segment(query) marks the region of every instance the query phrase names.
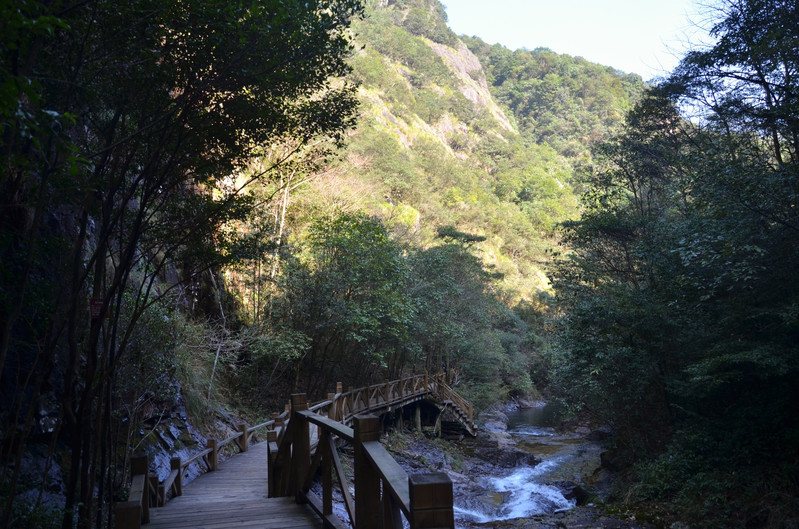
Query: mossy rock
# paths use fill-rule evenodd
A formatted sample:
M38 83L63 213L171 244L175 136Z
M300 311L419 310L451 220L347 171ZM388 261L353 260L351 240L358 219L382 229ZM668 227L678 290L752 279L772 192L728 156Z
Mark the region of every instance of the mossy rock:
M176 444L179 443L185 446L195 446L199 443L193 438L188 430L184 429L181 432Z

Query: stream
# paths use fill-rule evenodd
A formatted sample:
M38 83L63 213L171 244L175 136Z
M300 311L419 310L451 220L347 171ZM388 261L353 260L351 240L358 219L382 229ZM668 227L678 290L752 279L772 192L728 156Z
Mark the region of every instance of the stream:
M409 473L447 472L453 483L455 529L470 529L480 527L499 527L491 522L507 523L504 527L516 527L513 521L546 515L572 514L577 500L567 497L576 484L591 482L590 478L600 466L601 445L585 438L591 432L586 428L559 432L554 426L560 424L560 417L553 405L499 412L486 421L476 439L460 441L458 451L443 447L450 441L433 441L413 435L403 437L392 450L394 459ZM336 494L333 511L343 520L348 519L340 494ZM316 493L321 494L321 487L315 482ZM388 437L384 440L390 445L392 441Z
M553 426L559 423L559 412L553 405L517 410L507 413L507 430L498 432L502 437L506 434L515 446L542 461L536 465L522 465L507 469L477 466L466 473L467 483L455 483L455 510L456 526L460 528L498 521L523 518L569 510L575 507L577 500L564 497L564 482L582 483L599 467L601 447L576 433L559 433Z

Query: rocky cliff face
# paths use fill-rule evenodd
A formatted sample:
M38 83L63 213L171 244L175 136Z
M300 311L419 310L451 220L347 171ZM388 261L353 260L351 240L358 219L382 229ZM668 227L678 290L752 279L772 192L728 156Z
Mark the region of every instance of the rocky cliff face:
M433 42L428 43L432 50L440 57L451 70L460 83L460 89L464 97L476 105L487 109L500 126L511 133L515 131L508 118L496 103L490 92L483 67L479 60L460 40L455 48Z
M354 62L356 76L361 77L362 118L360 128L374 127L392 134L403 147L412 148L418 139L432 139L444 147L450 155L461 160L472 159L471 152L485 134L503 139L519 135L514 125L493 98L480 59L446 27L444 7L436 0L384 1L376 5L370 15L356 31L362 49Z

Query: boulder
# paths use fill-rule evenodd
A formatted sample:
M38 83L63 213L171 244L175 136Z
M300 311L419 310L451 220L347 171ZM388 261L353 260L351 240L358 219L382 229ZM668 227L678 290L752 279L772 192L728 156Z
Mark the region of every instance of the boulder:
M541 462L540 459L525 451L517 447L516 443L510 435L506 432L486 432L481 430L478 434L474 448L474 456L501 468L512 468L520 466L534 466Z
M556 487L566 499L575 500L577 505L586 505L589 495L589 494L584 488L572 481L556 481L548 483L548 485Z

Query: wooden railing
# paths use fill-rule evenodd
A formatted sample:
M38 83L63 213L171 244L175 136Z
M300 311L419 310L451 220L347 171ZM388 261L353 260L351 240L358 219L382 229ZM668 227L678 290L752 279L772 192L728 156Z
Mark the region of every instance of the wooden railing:
M293 496L297 502L309 504L325 522L325 527L343 528L347 526L333 513L333 489L334 477L341 491L347 516L354 529L401 529L403 514L411 529L454 528L452 482L446 474L439 473L408 476L405 472L379 442L381 430L379 417L375 415L357 415L352 418L352 428L310 409L305 394L292 395L290 417L282 436L282 442L270 441L269 496ZM354 446L354 473L356 497L352 496L338 456L336 441L351 442ZM311 492L312 483L321 468L322 498ZM318 437L313 444L312 425L318 429Z
M314 411L328 410L328 416L332 419L350 426L355 415L369 412L381 412L394 409L427 398L432 395L443 405L452 405L458 419L470 433L474 436L474 415L473 406L446 384L446 375L442 374L431 376L424 374L358 389L351 389L343 394L341 382L337 385L336 393L328 394L327 400L317 403L309 408Z
M141 525L149 522L149 508L164 506L170 494L173 497L182 495L183 480L190 464L202 461L207 471L215 471L218 465L220 451L226 446L234 442L241 452L247 452L253 432L261 428L270 428L274 426L274 419L254 426L243 424L239 426L239 431L222 441L207 439L206 448L185 461L178 457L170 459L170 472L164 481L160 482L157 475L149 473L149 458L145 456L132 457L130 462L131 476L131 485L127 501L115 503L115 517L117 529L139 529Z
M132 478L128 501L115 503L115 512L116 527L125 528L140 527L141 523L149 523L149 514L150 500L153 495L150 483L150 476L148 472L149 462L146 456L131 457L130 465Z
M437 386L437 394L439 399L445 403L452 403L454 406L455 412L461 414L467 423L467 427L473 435L474 421L474 412L473 405L458 394L449 386L441 380Z
M403 527L396 524L400 512L405 514L412 528L447 527L452 525L426 525L425 519L444 520L448 515L429 514L442 507L424 504L429 493L438 498L450 498L448 511L451 515L451 482L448 491L444 475L408 476L379 444L374 433L380 421L369 414L389 411L433 396L446 407L451 405L457 416L470 433L474 434L473 407L446 384L446 376L442 374L431 376L424 374L343 392L342 384L338 382L335 393L329 393L326 400L308 406L306 398L302 409L297 409L298 403L288 403L282 413L273 415L270 420L254 426L240 425L239 431L222 441L208 439L205 449L186 460L175 458L170 459L170 474L160 483L156 474L149 474L149 460L145 457L131 458L132 482L128 500L116 504L116 528L121 529L139 529L142 523L149 523L149 508L163 506L168 498L182 495L183 480L190 464L201 461L209 472L217 469L220 450L234 442L241 452L247 452L253 431L266 427L270 461L269 496L294 496L300 501L310 503L326 521L331 512L327 505L333 484L323 481L324 497L320 500L309 495L308 469L315 473L321 463L324 476L335 470L346 503L348 515L355 529L379 527ZM381 512L394 521L383 520L380 525L365 521L355 525L358 516L343 477L334 444L335 440L354 442L356 458L356 482L370 483L374 486L361 487L361 505L373 505L374 489L381 492ZM369 511L360 516L361 520L373 520ZM353 432L352 425L356 432L365 432L360 438ZM316 428L311 436L310 425ZM329 520L328 525L340 527Z

